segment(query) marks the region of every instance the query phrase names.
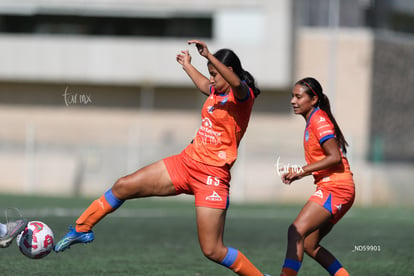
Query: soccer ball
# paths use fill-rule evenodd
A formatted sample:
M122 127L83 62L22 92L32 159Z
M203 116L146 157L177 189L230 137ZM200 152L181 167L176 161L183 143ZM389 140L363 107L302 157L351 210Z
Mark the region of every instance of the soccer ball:
M23 254L29 258L34 259L39 259L44 257L48 255L52 250L54 243L54 236L52 231L48 225L43 222L39 221L29 221L24 231L19 234L16 239L18 247Z

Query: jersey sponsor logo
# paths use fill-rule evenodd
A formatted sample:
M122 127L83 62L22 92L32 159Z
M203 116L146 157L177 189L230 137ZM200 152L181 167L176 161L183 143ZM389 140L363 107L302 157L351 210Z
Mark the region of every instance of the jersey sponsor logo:
M317 190L314 194L314 195L319 197L322 198L323 198L323 194L322 190Z
M210 119L208 118L204 118L202 121L202 125L207 128L211 128L212 127L212 123Z
M213 125L210 119L208 118L203 118L202 123L202 124L199 129L195 138L195 144L210 144L217 145L222 144L221 137L221 132L214 131L213 129Z
M212 194L212 195L206 197L205 199L209 201L222 201L222 199L214 190Z

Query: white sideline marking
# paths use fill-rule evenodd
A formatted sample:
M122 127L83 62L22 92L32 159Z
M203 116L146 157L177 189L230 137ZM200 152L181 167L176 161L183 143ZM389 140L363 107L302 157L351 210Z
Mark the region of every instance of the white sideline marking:
M184 217L195 217L195 210L193 209L186 210L178 209L180 210L144 208L134 210L122 208L109 215L114 217L129 218L151 218ZM292 211L280 210L233 210L229 209L227 216L229 219L234 218L264 219L293 218L298 214ZM29 218L44 217L79 217L85 209L59 208L40 208L38 209L21 209L21 211L25 217Z

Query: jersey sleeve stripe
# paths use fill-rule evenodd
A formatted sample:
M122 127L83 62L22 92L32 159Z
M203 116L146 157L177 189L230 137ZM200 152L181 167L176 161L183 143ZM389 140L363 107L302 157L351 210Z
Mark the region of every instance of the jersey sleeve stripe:
M334 138L336 137L332 134L328 134L330 135L327 135L323 137L319 140L319 142L321 145L326 141L329 139Z

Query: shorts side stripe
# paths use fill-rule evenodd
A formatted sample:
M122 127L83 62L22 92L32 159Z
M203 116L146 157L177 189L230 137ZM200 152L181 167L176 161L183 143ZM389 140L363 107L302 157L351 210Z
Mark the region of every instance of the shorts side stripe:
M332 195L330 193L329 195L323 206L326 209L332 214L332 208L331 199Z

